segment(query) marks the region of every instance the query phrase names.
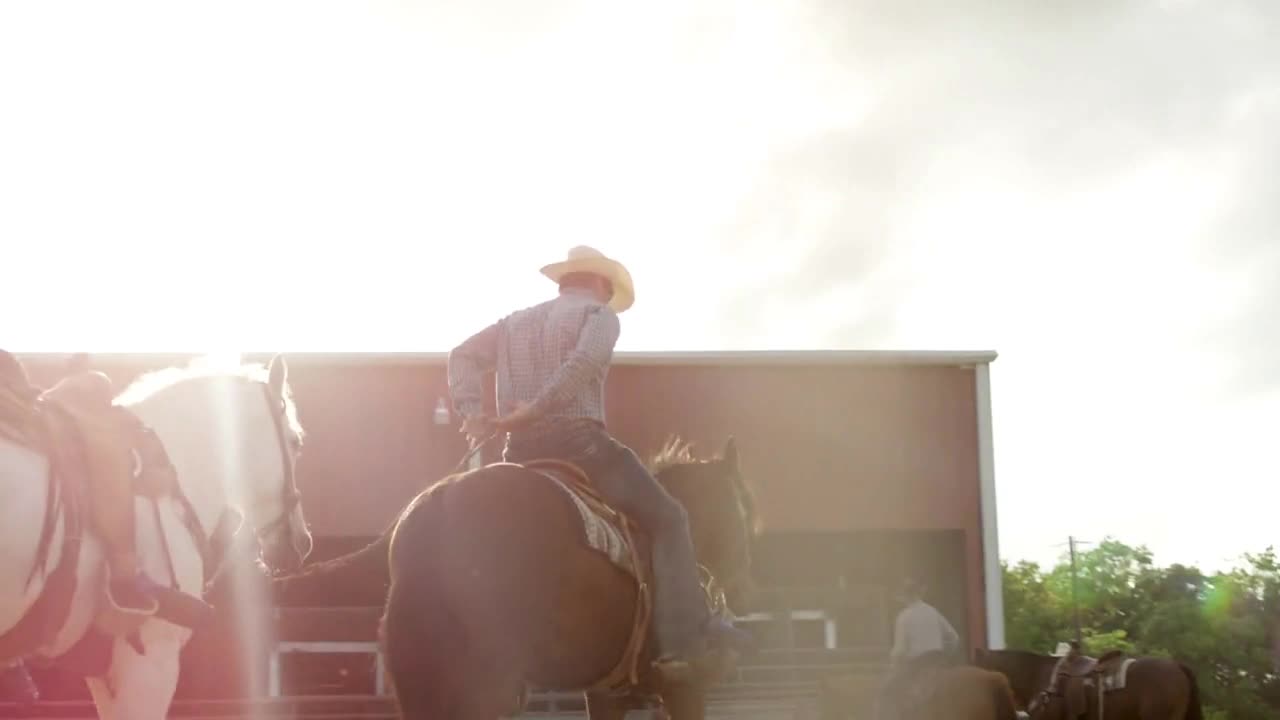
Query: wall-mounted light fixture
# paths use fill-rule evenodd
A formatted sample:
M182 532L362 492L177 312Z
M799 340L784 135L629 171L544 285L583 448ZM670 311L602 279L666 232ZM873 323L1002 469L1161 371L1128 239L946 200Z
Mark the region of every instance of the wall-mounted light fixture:
M451 413L446 401L443 397L439 397L433 415L434 423L438 425L447 425L451 424Z

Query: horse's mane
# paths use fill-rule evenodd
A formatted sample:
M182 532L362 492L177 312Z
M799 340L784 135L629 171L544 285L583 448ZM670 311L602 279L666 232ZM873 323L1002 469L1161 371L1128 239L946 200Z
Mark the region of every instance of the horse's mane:
M134 380L115 397L115 403L124 406L135 406L145 402L161 392L181 384L212 379L235 379L255 383L264 384L268 382L269 372L268 367L260 363L232 363L212 357L204 357L191 360L187 366L172 366L144 373ZM285 413L290 429L300 440L305 433L299 421L289 385L286 380L284 388Z
M666 470L680 466L708 464L711 460L701 460L694 456L691 443L676 435L671 435L660 449L652 455L647 465L651 473L655 475ZM756 531L760 530L760 520L757 502L753 490L739 478L735 478L735 484L745 517L749 527Z
M647 465L651 473L656 474L678 465L698 464L708 462L697 458L693 454L691 444L676 435L672 435L657 452L652 455Z

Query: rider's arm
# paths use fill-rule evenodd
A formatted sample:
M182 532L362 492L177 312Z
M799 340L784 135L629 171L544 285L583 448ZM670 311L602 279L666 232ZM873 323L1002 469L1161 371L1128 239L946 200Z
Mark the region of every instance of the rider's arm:
M579 390L600 373L609 363L620 332L620 324L617 314L605 305L593 310L585 322L574 350L564 364L560 366L531 404L532 416L536 418L555 407L569 402Z
M447 366L448 383L455 410L464 417L471 417L482 412L484 396L482 383L485 373L495 370L501 320L475 334L449 352Z

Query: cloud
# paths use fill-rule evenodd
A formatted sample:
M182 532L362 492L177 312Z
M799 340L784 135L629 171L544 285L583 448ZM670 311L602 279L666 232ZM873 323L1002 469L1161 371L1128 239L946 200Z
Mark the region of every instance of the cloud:
M1280 161L1274 128L1280 127L1275 88L1280 87L1280 53L1272 41L1280 9L1269 3L1122 2L1023 7L1015 4L814 2L775 30L823 61L796 64L782 84L815 85L833 105L842 102L834 88L844 84L868 98L861 112L840 127L821 127L774 142L750 189L727 217L717 240L724 253L745 267L778 252L770 272L724 299L723 320L749 334L764 332L770 306L807 303L841 288L863 288L876 317L865 323L830 320L846 343L874 343L917 293L929 291L927 276L943 273L941 245L963 241L992 256L972 283L1017 288L1024 306L1084 285L1100 295L1095 322L1114 323L1128 305L1155 314L1176 312L1185 293L1204 293L1200 317L1185 317L1180 340L1192 344L1209 337L1226 344L1220 351L1239 356L1238 380L1266 381L1262 369L1276 366L1276 340L1259 338L1257 329L1280 304L1280 284L1261 280L1276 269ZM978 217L970 227L935 228L926 239L911 225L959 193L989 194L992 207L1012 188L1039 196L1038 217L1014 223L1021 237L1047 254L1096 253L1093 265L1076 260L1084 274L1066 285L1056 261L1001 268L1001 257L1035 257L983 239ZM1209 268L1202 285L1181 288L1161 274L1194 268ZM1217 285L1233 274L1252 284L1247 298L1215 296ZM1063 220L1081 232L1064 238ZM1041 274L1036 284L1010 275ZM1220 184L1225 205L1212 208Z

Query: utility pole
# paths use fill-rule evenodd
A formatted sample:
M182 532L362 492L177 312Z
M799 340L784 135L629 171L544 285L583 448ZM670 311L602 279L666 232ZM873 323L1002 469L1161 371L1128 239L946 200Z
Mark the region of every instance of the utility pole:
M1070 559L1071 565L1071 592L1074 620L1075 640L1078 647L1082 647L1082 633L1078 598L1077 581L1077 564L1076 541L1073 536L1069 536Z

